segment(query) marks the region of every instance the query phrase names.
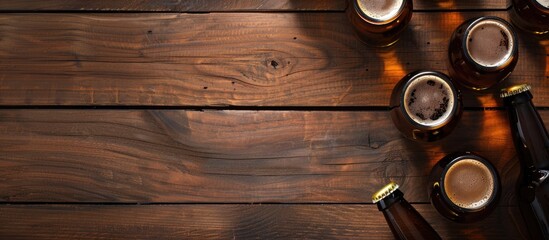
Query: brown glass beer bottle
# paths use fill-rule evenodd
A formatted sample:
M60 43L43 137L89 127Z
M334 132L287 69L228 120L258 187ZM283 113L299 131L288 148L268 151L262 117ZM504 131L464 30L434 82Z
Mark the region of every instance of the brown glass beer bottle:
M517 196L518 196L520 209L529 231L531 239L549 239L549 183L546 179L549 175L549 136L543 122L535 108L531 100L533 97L530 91L530 86L525 84L503 89L500 95L503 99L509 115L509 120L514 143L520 161L521 169L519 179Z
M441 239L439 235L419 213L403 198L403 193L397 188L399 187L396 183L391 182L374 194L372 198L373 202L377 204L378 209L383 212L383 214L392 232L396 239Z

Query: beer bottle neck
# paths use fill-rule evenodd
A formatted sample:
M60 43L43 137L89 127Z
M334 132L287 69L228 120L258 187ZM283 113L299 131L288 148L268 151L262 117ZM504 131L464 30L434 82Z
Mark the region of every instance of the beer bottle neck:
M544 124L534 106L531 100L532 98L530 91L525 91L525 92L503 99L509 111L509 118L512 129L513 138L519 158L524 167L531 170L542 169L548 170L549 166L549 137Z
M520 93L513 96L509 97L503 99L506 106L511 107L516 107L523 104L531 105L533 107L531 100L533 97L530 91L527 91Z
M387 222L392 232L396 239L428 239L439 240L441 239L437 232L429 224L403 197L403 193L398 189L376 203L380 211L382 211Z
M543 171L549 169L549 138L544 124L534 106L531 100L532 98L528 85L519 85L504 91L501 96L504 97L504 102L508 110L512 136L520 162L521 168L519 179L519 188L518 195L520 208L530 234L530 239L548 239L549 228L547 221L549 214L549 206L546 200L549 189L546 179L549 175L547 171ZM507 94L514 94L514 91L521 92L514 95L504 96Z
M381 211L383 211L388 208L392 206L395 203L403 199L403 193L399 190L397 189L390 194L384 198L377 202L378 209Z

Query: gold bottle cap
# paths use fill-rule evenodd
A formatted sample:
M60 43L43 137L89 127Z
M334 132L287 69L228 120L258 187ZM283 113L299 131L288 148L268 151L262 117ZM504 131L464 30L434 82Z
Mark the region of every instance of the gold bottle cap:
M520 84L522 85L517 85L510 87L502 89L501 88L500 97L503 98L504 98L516 95L530 90L531 89L530 85L526 84Z
M395 183L395 182L391 182L385 186L375 193L373 194L372 199L373 203L376 203L389 195L399 188L398 184Z

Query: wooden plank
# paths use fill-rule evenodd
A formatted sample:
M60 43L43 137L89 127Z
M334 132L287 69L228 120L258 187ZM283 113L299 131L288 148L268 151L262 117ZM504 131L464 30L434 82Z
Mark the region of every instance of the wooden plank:
M438 1L420 0L414 0L414 10L467 10L492 9L505 9L510 8L511 4L510 0L500 0L478 1L473 1L467 0L463 1L455 0L442 0Z
M374 205L199 205L147 205L141 206L77 205L58 205L0 206L0 237L7 239L206 239L361 239L394 239L382 214ZM444 239L525 239L524 232L519 226L523 225L518 209L514 207L499 207L488 218L476 223L468 224L459 224L443 219L430 204L414 204L417 209Z
M22 0L17 2L3 1L0 2L0 11L108 11L151 11L174 12L211 12L234 11L344 11L346 6L346 0L244 0L160 0L120 0L114 1L104 0L84 1L72 0L50 1ZM493 0L485 5L499 5L496 0Z
M239 13L185 14L5 14L0 16L0 105L134 105L213 106L226 105L249 106L388 106L391 89L406 73L420 69L430 69L446 72L447 50L448 41L454 28L464 20L475 16L494 15L507 18L507 12L454 12L434 13L415 13L410 27L398 44L393 49L372 49L359 42L343 13ZM549 80L548 40L540 42L521 34L520 61L507 84L531 82L535 98L537 106L549 106ZM491 92L481 94L465 92L465 106L492 107L501 105Z
M518 166L505 111L483 111L465 112L454 134L435 143L419 143L404 138L394 126L388 112L363 112L239 111L115 110L1 110L0 115L0 202L127 202L131 203L168 202L287 202L351 202L358 203L369 202L373 192L391 180L398 181L410 202L428 202L427 189L427 178L433 165L448 153L456 151L476 151L494 163L501 175L503 186L502 205L513 205ZM549 111L542 111L542 116L549 120Z
M155 0L123 0L111 1L105 0L83 1L73 0L51 1L25 0L17 1L0 1L0 11L141 11L186 12L242 11L343 11L347 5L345 0L247 0L189 0L179 1L165 0L161 1ZM414 0L414 9L418 10L481 9L507 9L510 4L508 0L487 0L483 1L469 0L456 1L452 0L443 0L434 2L429 0Z

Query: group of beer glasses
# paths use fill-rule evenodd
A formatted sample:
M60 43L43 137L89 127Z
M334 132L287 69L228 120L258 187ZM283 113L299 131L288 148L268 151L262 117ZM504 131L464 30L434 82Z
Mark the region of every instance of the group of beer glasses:
M404 135L412 139L422 141L435 141L447 136L455 127L461 115L462 106L460 92L453 83L457 83L465 88L473 90L485 90L493 87L508 77L516 66L518 59L518 39L511 25L499 17L486 16L468 20L461 24L453 33L449 43L448 54L448 68L449 76L435 71L419 71L408 74L395 86L391 98L391 115L395 124Z
M392 120L397 128L408 138L419 141L436 141L446 136L455 128L462 112L461 95L454 82L471 91L481 91L492 88L509 76L518 62L518 38L511 24L501 18L492 16L485 16L467 20L455 29L449 41L447 65L449 76L437 71L415 71L403 77L396 85L392 93L390 103ZM500 193L500 184L496 169L489 161L475 153L463 152L448 155L439 161L432 170L430 177L430 194L431 202L442 215L457 222L469 222L481 219L492 211ZM351 0L347 10L347 15L357 34L364 43L376 47L387 47L396 43L412 17L412 0ZM512 22L522 30L535 34L549 34L549 0L514 0L511 15Z

